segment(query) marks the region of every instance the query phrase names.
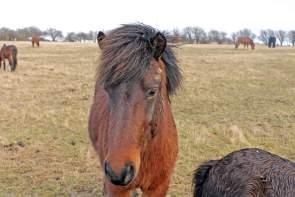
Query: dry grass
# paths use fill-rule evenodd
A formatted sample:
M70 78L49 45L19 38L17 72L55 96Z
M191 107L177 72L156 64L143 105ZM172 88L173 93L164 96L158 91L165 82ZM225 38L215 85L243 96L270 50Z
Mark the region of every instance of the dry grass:
M101 196L101 174L98 161L89 143L87 129L87 118L93 92L95 70L98 63L99 50L95 44L86 44L42 43L41 49L31 48L29 43L15 43L19 49L19 65L15 73L0 71L0 196L12 195L21 196ZM295 49L289 48L268 49L263 47L258 47L256 51L244 50L235 50L230 46L222 46L202 45L197 47L185 46L176 50L185 76L183 87L173 99L173 109L179 131L180 143L180 150L178 162L170 189L170 196L191 196L191 176L193 171L200 162L210 159L218 158L233 150L243 147L260 147L294 160L295 154Z

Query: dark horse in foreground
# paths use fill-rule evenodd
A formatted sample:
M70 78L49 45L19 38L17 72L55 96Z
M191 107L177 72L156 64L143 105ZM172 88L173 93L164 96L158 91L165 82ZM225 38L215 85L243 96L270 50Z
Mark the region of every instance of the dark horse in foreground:
M176 161L178 150L177 131L171 109L170 96L175 92L181 81L181 74L175 57L172 51L166 44L166 40L163 34L151 27L141 24L131 24L122 26L109 32L99 43L102 50L101 61L96 82L94 100L91 108L89 122L89 132L92 143L99 156L104 173L104 191L106 196L130 196L134 189L140 188L145 196L153 196L162 197L166 194L169 184L171 175Z
M35 35L33 35L31 40L32 44L32 47L35 47L35 43L36 44L38 48L40 45L40 37Z
M6 66L5 59L8 59L10 67L11 67L11 71L15 71L17 64L17 50L16 46L12 45L8 45L4 44L1 49L0 52L0 70L3 62L3 69L6 70Z
M195 171L194 180L194 197L272 197L295 197L295 163L263 150L254 148L249 149L243 149L231 153L219 160L212 160L204 163Z
M241 36L243 37L238 37L235 43L235 48L237 49L241 43L242 44L244 45L244 49L246 47L247 49L250 44L252 50L256 49L255 48L255 44L251 38L246 36Z

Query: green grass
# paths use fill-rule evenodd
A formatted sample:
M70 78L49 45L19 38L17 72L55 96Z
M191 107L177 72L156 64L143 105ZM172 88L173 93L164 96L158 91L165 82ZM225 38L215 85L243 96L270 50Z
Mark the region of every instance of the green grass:
M97 157L89 143L87 129L88 113L94 91L95 73L100 52L96 44L41 43L41 48L31 48L30 43L16 42L19 50L18 60L19 64L15 73L0 71L0 196L12 195L21 196L67 196L71 195L86 196L101 196L102 182L102 176ZM184 76L182 87L172 101L173 110L179 133L180 143L179 157L169 192L169 196L191 196L191 182L193 170L203 161L219 158L232 151L244 147L260 147L295 161L295 48L282 48L270 49L260 46L254 51L240 49L235 51L232 46L202 45L199 46L184 46L176 50Z

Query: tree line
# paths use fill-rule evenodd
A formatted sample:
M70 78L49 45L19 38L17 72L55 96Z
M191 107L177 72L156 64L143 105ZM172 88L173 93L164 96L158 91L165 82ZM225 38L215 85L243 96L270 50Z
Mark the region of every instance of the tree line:
M197 26L193 27L194 26L189 26L180 30L176 28L171 31L166 31L167 35L171 42L177 42L181 39L183 42L200 44L205 44L214 42L220 44L226 44L224 43L230 44L234 43L238 37L243 36L247 36L253 39L257 39L266 45L268 44L268 39L272 36L276 37L281 45L286 42L288 42L294 46L295 44L295 30L288 31L280 30L273 30L271 29L261 30L258 35L252 32L251 29L245 28L236 32L234 32L229 35L225 32L216 30L211 30L207 32L202 28Z
M31 27L27 27L14 30L9 28L4 27L0 28L0 40L11 41L17 40L18 41L26 41L30 39L33 35L42 37L40 38L46 41L46 37L50 37L50 41L54 41L61 40L71 42L88 40L92 40L95 41L97 32L93 31L90 31L86 33L84 32L70 32L65 35L64 35L62 31L55 28L49 28L44 31L36 27L32 26Z
M200 44L214 43L223 44L230 44L234 43L239 36L247 36L253 39L257 39L266 45L267 45L269 37L272 36L276 37L282 46L285 41L295 46L295 30L288 31L280 30L273 30L271 29L261 30L258 35L254 34L251 30L247 28L228 34L226 32L215 30L211 30L207 32L202 28L197 26L188 26L180 30L181 29L176 28L170 31L164 31L167 37L169 42L175 42L173 43L182 42ZM95 42L97 31L81 32L70 32L64 35L62 31L55 28L49 28L44 31L41 30L37 27L32 26L14 30L9 28L4 27L0 28L0 40L13 40L24 41L29 39L33 35L41 36L45 40L45 36L50 37L51 41L55 41L59 39L64 41L73 42L79 41L92 40Z

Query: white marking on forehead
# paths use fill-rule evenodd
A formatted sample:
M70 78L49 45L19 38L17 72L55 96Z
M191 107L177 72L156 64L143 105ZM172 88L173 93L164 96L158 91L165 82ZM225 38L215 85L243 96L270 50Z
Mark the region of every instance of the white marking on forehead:
M159 66L157 73L160 74L162 73L162 70Z
M161 80L161 76L162 75L159 74L155 75L154 79L157 81L160 81Z

